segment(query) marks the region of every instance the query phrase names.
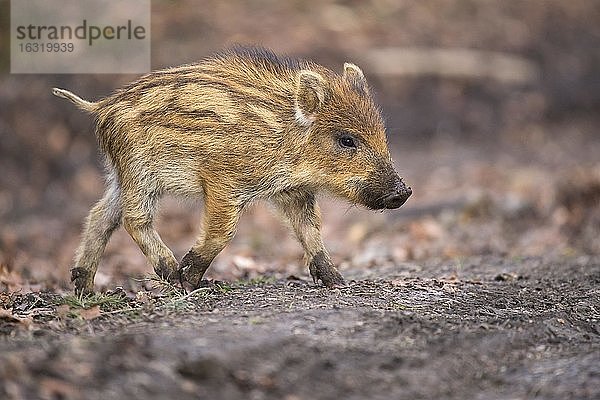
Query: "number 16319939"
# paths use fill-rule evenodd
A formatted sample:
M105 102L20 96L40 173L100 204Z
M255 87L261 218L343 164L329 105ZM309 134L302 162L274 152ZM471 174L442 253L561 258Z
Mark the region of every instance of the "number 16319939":
M69 42L54 42L56 43L48 42L28 42L26 43L19 43L19 48L20 52L25 53L70 53L74 51L75 47L73 43Z

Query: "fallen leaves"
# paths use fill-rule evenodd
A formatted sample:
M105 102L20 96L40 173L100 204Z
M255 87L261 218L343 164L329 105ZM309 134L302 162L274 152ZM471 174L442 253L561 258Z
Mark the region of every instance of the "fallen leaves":
M102 315L102 310L100 309L100 305L94 305L88 308L80 308L72 307L67 304L62 304L56 308L56 314L59 318L64 319L70 317L79 317L87 321L95 319Z
M0 325L2 322L19 326L26 329L30 329L33 325L33 318L29 316L30 317L21 317L14 314L12 310L5 309L0 307Z
M77 310L77 313L85 320L91 320L99 317L102 313L102 312L99 305L97 305L90 307L90 308Z

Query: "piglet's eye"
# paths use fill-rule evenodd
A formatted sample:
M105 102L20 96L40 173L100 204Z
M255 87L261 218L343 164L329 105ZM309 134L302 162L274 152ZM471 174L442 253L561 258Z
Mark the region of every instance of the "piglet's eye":
M343 135L339 137L338 141L341 147L346 148L357 148L356 141L351 135L347 134L343 134Z

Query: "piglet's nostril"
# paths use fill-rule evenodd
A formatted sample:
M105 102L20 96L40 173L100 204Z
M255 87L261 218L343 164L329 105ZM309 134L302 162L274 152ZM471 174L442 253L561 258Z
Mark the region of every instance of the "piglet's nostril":
M400 180L396 182L395 187L395 192L398 194L404 195L405 194L411 194L412 192L411 188L406 186L404 182L403 182L401 178Z

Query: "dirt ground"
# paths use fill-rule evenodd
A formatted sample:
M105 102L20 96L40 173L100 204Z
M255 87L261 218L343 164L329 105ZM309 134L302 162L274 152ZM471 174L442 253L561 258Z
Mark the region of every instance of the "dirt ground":
M92 119L50 94L50 87L64 87L95 100L136 77L119 75L9 75L8 36L0 35L0 394L0 399L397 399L600 399L600 62L600 7L590 0L504 1L500 2L423 0L418 2L372 1L182 1L152 3L152 64L156 68L192 62L234 43L261 44L280 52L309 58L339 71L346 60L358 63L364 70L386 118L390 148L397 170L415 192L401 209L379 213L351 206L339 200L321 196L324 241L348 285L330 291L311 282L298 244L266 204L255 204L241 219L237 236L212 264L203 287L189 294L155 280L142 253L122 228L111 238L96 276L97 295L83 300L73 296L68 276L84 217L103 191L102 164L92 132ZM435 73L404 75L392 60L399 54L435 54L440 49L512 61L513 69L477 64L473 75L452 75L440 67ZM197 235L202 202L165 199L156 228L179 260L188 250ZM9 26L8 1L0 0L0 29ZM526 66L530 74L520 75L513 65Z
M4 300L23 319L1 324L6 340L1 341L0 374L3 378L2 398L109 398L306 399L423 398L458 399L471 398L494 399L538 398L551 399L591 399L600 397L600 258L582 257L548 261L537 256L520 260L485 256L452 263L403 264L392 268L353 272L346 287L329 290L297 278L228 284L216 283L176 304L158 304L158 298L128 299L128 311L79 317L70 314L56 315L57 296L47 293L16 295Z

